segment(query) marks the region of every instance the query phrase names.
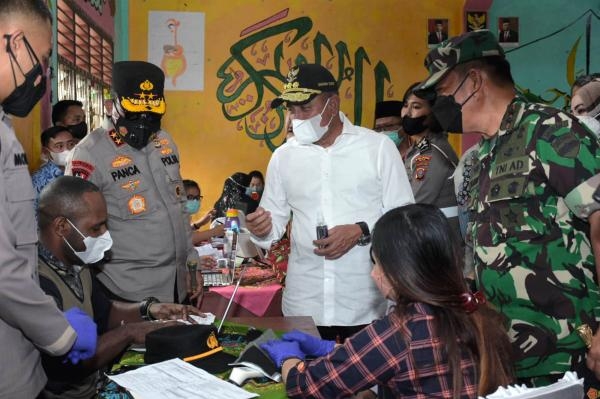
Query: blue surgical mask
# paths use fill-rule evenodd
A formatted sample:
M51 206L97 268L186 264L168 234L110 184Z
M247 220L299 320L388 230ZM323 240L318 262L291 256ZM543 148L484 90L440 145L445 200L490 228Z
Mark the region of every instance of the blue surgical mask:
M200 208L200 200L186 200L185 207L185 211L190 214L194 214L198 212Z
M399 146L404 139L404 136L400 136L398 129L393 131L383 131L380 133L384 134L393 141L396 146Z

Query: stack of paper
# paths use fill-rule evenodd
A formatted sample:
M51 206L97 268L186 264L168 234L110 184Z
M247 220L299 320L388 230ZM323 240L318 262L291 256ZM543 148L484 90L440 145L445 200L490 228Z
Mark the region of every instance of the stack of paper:
M536 388L530 388L523 385L518 386L514 385L506 387L501 387L495 392L485 397L485 399L517 398L522 399L532 399L536 398L553 399L579 399L583 398L583 379L578 379L577 373L571 372L566 372L562 379L548 386Z
M109 375L108 377L129 391L135 399L212 399L216 398L239 399L256 398L258 395L244 390L230 383L220 379L201 369L193 366L180 359L173 359L166 361L146 366L118 375Z

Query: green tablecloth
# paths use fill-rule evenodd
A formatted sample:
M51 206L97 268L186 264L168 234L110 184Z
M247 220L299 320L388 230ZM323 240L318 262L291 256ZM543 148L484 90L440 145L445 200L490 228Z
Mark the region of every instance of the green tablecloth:
M246 343L243 339L250 327L234 323L225 322L223 326L220 342L226 352L238 357L244 348ZM242 388L246 390L260 395L260 398L269 399L282 399L286 398L284 383L267 382L267 379L260 380L249 380ZM115 365L111 368L111 373L117 373L144 365L144 357L143 353L132 351L127 351ZM103 388L98 397L105 399L128 398L127 394L113 383ZM217 376L226 380L230 372L227 372ZM277 335L281 335L283 332L274 331Z

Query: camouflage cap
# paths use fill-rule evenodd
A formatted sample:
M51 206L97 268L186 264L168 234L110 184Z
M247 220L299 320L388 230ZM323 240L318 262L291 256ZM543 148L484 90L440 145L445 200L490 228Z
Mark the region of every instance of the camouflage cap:
M323 92L338 92L338 87L337 82L329 70L318 64L302 64L292 67L287 76L287 82L284 86L281 95L274 99L271 103L271 108L276 108L284 102L289 102L298 104L302 104L311 100L319 94Z
M429 77L420 85L415 90L431 89L456 65L469 61L485 57L494 56L499 56L504 57L504 51L491 31L487 30L477 30L453 37L443 42L437 47L431 50L428 54L425 60L425 66L429 72Z

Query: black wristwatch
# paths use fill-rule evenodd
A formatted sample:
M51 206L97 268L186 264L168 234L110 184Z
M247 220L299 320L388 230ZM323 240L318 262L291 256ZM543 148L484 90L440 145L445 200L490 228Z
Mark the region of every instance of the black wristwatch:
M371 237L369 228L366 222L357 222L356 224L361 228L362 234L359 238L357 244L357 245L361 246L365 246L369 244L371 241Z
M148 320L146 321L155 320L155 318L151 315L150 310L150 306L155 303L160 303L160 301L155 297L148 297L141 300L139 308L140 314L143 320Z

